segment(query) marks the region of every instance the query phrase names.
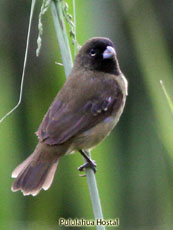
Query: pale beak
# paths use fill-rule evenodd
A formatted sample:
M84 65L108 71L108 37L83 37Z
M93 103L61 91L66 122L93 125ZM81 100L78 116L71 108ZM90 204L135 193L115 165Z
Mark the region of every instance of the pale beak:
M103 53L103 59L109 59L113 57L115 54L116 56L116 52L114 48L110 46L107 46L104 52Z

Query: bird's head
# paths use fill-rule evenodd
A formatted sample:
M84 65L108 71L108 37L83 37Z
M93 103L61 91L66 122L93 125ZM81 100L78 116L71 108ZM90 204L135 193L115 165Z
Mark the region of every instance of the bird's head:
M94 37L96 38L92 38L85 43L81 48L75 60L75 65L79 67L80 66L85 69L99 71L108 73L119 74L120 72L119 66L116 54L115 48L111 40L107 38L101 37Z

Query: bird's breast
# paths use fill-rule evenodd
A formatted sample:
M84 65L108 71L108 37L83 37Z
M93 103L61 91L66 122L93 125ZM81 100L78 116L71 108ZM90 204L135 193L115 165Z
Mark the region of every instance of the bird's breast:
M102 121L95 126L83 132L76 136L75 137L73 141L72 148L73 150L86 149L91 149L101 142L105 137L107 137L118 122L123 111L125 105L127 93L127 81L123 75L119 75L121 76L117 79L117 82L120 88L120 93L114 106L113 107L112 113L108 116Z

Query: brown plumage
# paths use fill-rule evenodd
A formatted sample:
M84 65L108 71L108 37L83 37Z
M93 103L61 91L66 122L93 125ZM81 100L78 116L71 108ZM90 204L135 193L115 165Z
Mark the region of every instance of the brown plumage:
M127 93L127 82L120 70L113 43L108 38L92 38L81 48L75 60L74 66L71 73L68 78L63 87L57 95L45 116L37 132L39 142L34 152L21 164L12 172L12 177L16 178L12 186L12 191L16 191L21 190L24 195L37 195L41 189L47 190L50 186L53 180L54 176L60 157L65 154L84 149L91 149L106 137L111 131L118 121L124 107Z

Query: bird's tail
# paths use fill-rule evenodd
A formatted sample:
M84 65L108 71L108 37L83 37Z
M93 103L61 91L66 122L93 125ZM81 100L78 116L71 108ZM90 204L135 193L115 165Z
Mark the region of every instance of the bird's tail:
M47 190L51 186L57 166L59 161L60 155L56 153L55 149L56 148L51 146L47 146L41 143L39 143L36 148L34 152L23 162L14 170L12 174L12 178L16 178L12 185L12 191L16 191L20 190L22 191L24 195L31 195L35 196L39 193L41 189Z

